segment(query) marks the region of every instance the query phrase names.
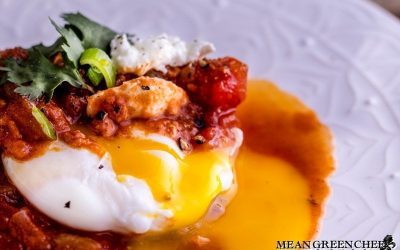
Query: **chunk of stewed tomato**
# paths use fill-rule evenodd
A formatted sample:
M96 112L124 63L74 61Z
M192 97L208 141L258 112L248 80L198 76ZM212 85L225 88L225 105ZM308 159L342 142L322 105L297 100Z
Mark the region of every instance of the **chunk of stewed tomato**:
M198 103L209 110L226 110L234 108L242 102L246 94L247 72L248 70L247 65L236 59L231 57L223 57L225 58L211 59L202 59L183 68L180 74L177 78L177 84L184 88L189 94L192 100Z

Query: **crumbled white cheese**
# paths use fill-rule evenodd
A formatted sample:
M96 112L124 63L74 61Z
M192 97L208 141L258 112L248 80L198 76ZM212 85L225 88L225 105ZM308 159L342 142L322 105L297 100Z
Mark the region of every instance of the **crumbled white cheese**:
M206 55L214 51L215 49L214 45L208 42L194 40L193 42L189 43L184 42L180 38L164 34L143 39L125 34L117 35L111 42L111 53L112 59L116 65L119 72L127 73L130 72L141 76L151 69L154 69L162 72L166 72L166 66L181 66L195 60L201 59Z

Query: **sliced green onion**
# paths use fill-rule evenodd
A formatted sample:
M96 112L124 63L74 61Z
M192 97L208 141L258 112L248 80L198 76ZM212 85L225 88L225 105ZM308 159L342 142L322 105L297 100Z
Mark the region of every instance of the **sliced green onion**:
M11 69L6 67L1 67L0 65L0 71L11 71Z
M34 105L33 104L32 110L32 114L36 120L40 125L42 129L42 130L47 137L53 140L57 139L56 138L56 134L52 124L51 123L43 113Z
M94 67L90 67L87 73L87 75L89 79L94 86L98 86L102 79L103 79L103 75Z
M106 84L108 88L115 86L116 73L116 69L112 61L108 55L103 50L96 48L89 48L82 53L80 60L80 65L90 65L93 71L97 71L102 74L105 80ZM96 81L95 82L92 84L96 85ZM92 80L89 75L89 79ZM94 73L89 73L92 74Z

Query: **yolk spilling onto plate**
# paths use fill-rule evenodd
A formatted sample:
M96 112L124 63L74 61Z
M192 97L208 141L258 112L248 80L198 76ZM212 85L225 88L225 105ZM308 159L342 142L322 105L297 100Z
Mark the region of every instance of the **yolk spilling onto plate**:
M173 219L170 226L171 229L188 225L194 223L204 215L213 199L223 190L223 180L220 179L220 173L226 171L231 171L232 167L230 163L229 156L218 151L202 152L196 152L181 158L175 150L166 144L147 139L136 139L120 138L112 139L96 138L96 141L102 145L111 156L113 168L117 175L119 180L123 181L125 176L133 176L145 180L151 189L154 197L157 201L161 203L164 209L170 209L173 213Z
M207 226L200 230L200 234L215 240L222 249L236 250L247 249L276 249L276 240L303 240L308 238L312 225L311 208L307 200L310 191L306 181L292 165L276 157L271 157L256 153L244 147L238 158L236 166L238 181L238 193L226 210L226 214L216 222Z
M303 104L296 98L280 90L272 84L264 81L252 81L248 86L248 93L246 101L239 107L238 114L244 133L244 143L241 149L235 165L238 187L238 191L232 202L227 207L224 215L218 221L203 224L200 228L189 233L179 232L156 238L152 237L139 237L132 242L132 249L138 250L173 249L216 249L237 250L250 249L254 250L263 249L276 249L277 240L309 240L315 235L322 212L323 204L329 191L326 180L333 169L331 138L329 130L320 123L315 113ZM201 236L210 239L201 245L193 244L193 236Z

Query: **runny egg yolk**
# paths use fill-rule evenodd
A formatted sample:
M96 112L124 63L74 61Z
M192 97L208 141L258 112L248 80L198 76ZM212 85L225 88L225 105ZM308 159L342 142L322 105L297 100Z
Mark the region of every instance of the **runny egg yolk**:
M331 172L333 167L333 159L331 155L331 138L328 130L321 124L312 111L294 97L280 90L270 83L262 81L254 81L248 85L248 90L246 100L239 108L237 113L244 135L244 141L237 158L235 162L237 193L226 209L224 215L215 221L202 224L200 228L182 236L177 240L168 235L160 239L143 238L132 242L129 249L142 250L148 250L161 249L165 250L188 249L213 249L242 250L277 249L277 242L286 240L303 241L312 239L318 227L318 221L322 212L322 205L328 193L326 178ZM308 118L306 121L298 118Z
M171 229L177 228L194 223L204 215L214 198L220 193L226 189L226 177L223 181L223 173L232 173L229 155L220 151L208 151L194 152L184 156L170 145L153 140L147 139L119 138L108 139L102 138L96 138L97 142L104 147L111 157L113 168L117 175L119 181L123 182L126 176L133 176L141 179L147 182L152 192L155 199L161 204L162 208L171 210L173 214L169 227Z

